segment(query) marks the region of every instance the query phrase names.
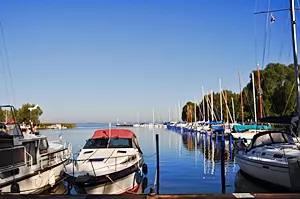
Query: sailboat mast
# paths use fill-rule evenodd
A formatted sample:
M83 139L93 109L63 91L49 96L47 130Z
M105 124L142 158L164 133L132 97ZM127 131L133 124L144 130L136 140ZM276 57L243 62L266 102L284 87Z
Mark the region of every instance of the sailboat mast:
M204 116L203 120L206 121L206 117L205 112L206 112L205 109L205 97L204 88L202 85L202 93L203 101L202 99L203 109L203 118Z
M171 122L171 116L170 109L169 107L168 115L169 119L169 122Z
M180 100L178 100L178 118L179 122L181 120L180 117L181 119L181 115L180 112L181 114L180 105Z
M196 103L195 95L194 97L194 122L196 123L197 120L196 115L197 101Z
M226 113L227 123L229 123L229 114L227 100L227 90L225 90L225 101L227 109L226 107Z
M299 94L300 88L299 83L298 66L297 49L297 43L296 26L296 18L295 13L294 0L290 0L290 4L291 22L292 34L293 50L294 66L294 70L296 82L296 91L297 109L297 113L298 117L300 113L300 92ZM297 134L299 131L299 127L298 125Z
M260 78L260 66L261 65L257 64L258 72L258 86L259 102L260 102L259 107L259 118L262 118L263 114L262 99L262 92Z
M240 102L241 106L242 118L242 123L244 123L244 111L243 98L241 84L240 76L240 72L238 71L239 82L240 92Z
M235 123L236 122L235 117L235 110L233 97L231 97L232 104L233 114L233 123Z
M213 112L213 92L211 89L211 116L212 120L211 121L215 120L214 119L213 115L214 117Z
M154 120L155 120L154 116L155 112L154 114L154 108L153 111L153 126L154 124Z
M219 79L220 89L220 107L221 111L220 109L221 113L220 116L221 114L221 121L223 121L223 114L222 109L223 111L222 106L222 89L221 82L221 78Z
M254 111L255 123L257 123L257 119L256 106L256 98L255 87L254 78L254 74L252 71L252 80L253 94L253 99Z

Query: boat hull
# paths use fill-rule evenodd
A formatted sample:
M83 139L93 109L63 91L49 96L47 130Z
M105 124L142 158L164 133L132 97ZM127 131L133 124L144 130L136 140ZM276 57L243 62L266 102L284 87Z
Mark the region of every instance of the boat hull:
M85 187L83 188L86 194L115 194L132 193L136 193L139 189L141 185L141 183L139 184L136 179L136 174L135 172L115 181L111 181L107 183L105 183L90 187ZM75 186L75 189L78 194L82 193L82 187L79 187Z
M260 161L254 160L247 158L240 154L236 154L236 160L241 170L252 177L271 184L274 185L283 187L287 189L291 189L290 177L289 173L289 169L287 165L286 166L269 163L263 163Z
M44 191L49 188L55 184L60 180L61 176L61 172L62 172L64 168L64 164L66 164L67 160L64 161L56 165L50 169L45 169L39 172L34 172L25 176L20 177L15 179L15 180L18 184L20 189L20 194L38 194ZM10 183L8 182L1 184L0 185L0 189L2 193L11 193L11 188L12 180Z

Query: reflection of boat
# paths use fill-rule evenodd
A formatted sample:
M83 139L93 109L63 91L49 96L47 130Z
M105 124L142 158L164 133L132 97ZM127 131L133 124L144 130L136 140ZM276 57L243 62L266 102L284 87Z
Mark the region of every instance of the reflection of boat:
M48 188L55 185L60 178L60 175L64 168L65 164L67 164L71 156L71 145L67 143L62 143L62 140L49 142L47 137L42 135L28 134L23 134L18 123L13 122L9 124L6 124L0 133L0 157L2 158L0 164L0 189L2 193L17 192L24 194L39 193ZM8 105L6 106L0 106L1 109L5 108L9 108L11 112L15 115L15 107ZM12 120L16 121L15 118Z
M144 178L147 173L147 166L144 162L142 155L142 152L138 144L136 136L132 131L124 129L109 129L105 130L97 130L92 137L88 140L83 148L80 152L75 163L66 167L66 181L74 185L77 193L100 194L120 194L130 192L137 192L141 186Z
M242 141L238 142L236 146L237 152L235 156L240 169L249 175L253 177L270 183L276 185L284 187L288 189L295 190L300 190L300 185L298 177L300 173L300 167L298 166L300 154L299 146L294 142L293 137L289 133L281 131L267 131L265 132L261 132L255 135L252 140L249 146L245 146Z
M236 173L236 175L234 184L235 188L235 191L233 192L240 193L268 193L273 192L273 193L277 191L277 189L274 189L270 190L270 188L252 179L247 175L240 170Z

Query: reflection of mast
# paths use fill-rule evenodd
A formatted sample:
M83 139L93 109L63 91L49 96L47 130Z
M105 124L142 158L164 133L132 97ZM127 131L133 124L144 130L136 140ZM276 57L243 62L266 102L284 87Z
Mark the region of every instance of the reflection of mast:
M211 174L214 174L215 166L215 162L214 158L215 154L215 143L216 142L212 141L212 148L211 146L212 152L212 156L211 160L212 164L212 169L211 167L212 171L211 169Z
M206 135L204 135L203 140L204 138L203 147L203 156L204 154L203 159L203 164L204 174L206 174Z

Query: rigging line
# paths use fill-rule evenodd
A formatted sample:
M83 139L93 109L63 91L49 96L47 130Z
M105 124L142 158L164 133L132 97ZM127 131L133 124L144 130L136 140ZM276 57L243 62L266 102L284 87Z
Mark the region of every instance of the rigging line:
M11 85L12 89L12 92L14 104L15 106L17 105L16 102L15 93L14 88L13 81L10 68L10 64L7 50L5 36L4 37L4 32L1 20L0 22L0 25L2 37L4 47L6 59L8 71Z
M287 100L284 110L282 114L282 117L284 115L287 107L289 103L289 101L290 99L295 86L295 83L293 83L292 90L291 88L290 94L288 98L288 102Z
M278 59L278 64L282 56L284 46L285 42L284 43L284 38L283 36L280 49ZM290 20L290 14L291 13L287 12L287 16L288 14L286 24L287 26ZM284 27L283 23L282 22L281 28L283 31ZM299 28L299 26L296 27Z
M3 57L1 49L0 50L0 56L2 67L4 79L5 88L8 101L8 104L10 102L9 93L8 91L7 80L5 69L4 60L3 62Z
M255 45L254 43L255 47L255 61L256 63L254 64L257 64L257 59L258 61L257 54L257 38L256 23L256 19L255 21L256 18L254 14L254 21L253 19L254 23L254 41ZM258 1L256 0L254 11L255 13L258 5Z
M269 14L267 14L266 17L265 33L264 39L263 52L262 66L261 66L263 71L264 68L264 64L265 58L266 49L267 35L269 28L269 22L268 24L269 20ZM268 12L270 9L270 0L268 2Z

